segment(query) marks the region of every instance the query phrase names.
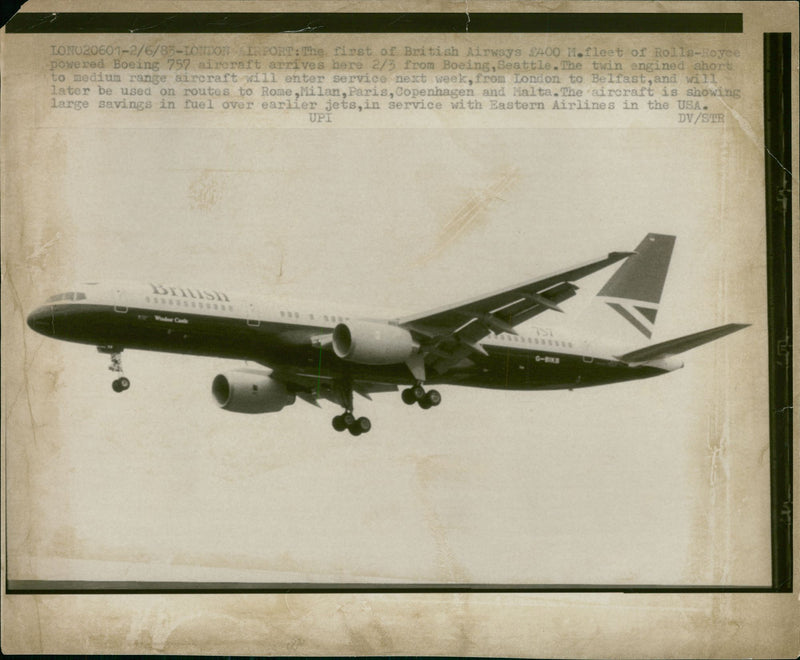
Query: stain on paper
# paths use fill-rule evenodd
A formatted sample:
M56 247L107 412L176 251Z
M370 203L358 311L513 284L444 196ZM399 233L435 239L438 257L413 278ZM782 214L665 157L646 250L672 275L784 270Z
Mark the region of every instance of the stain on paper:
M442 226L438 233L435 243L429 252L416 261L416 265L424 264L441 255L445 250L482 224L488 216L486 212L493 203L500 201L504 201L502 195L520 180L519 168L512 167L504 170L494 177L490 184L479 190L475 191L463 205L458 208L447 223Z

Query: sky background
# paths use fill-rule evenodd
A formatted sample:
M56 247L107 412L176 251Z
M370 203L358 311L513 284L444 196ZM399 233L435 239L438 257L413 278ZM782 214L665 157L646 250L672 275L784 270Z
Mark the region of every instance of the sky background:
M729 294L731 281L762 252L738 252L748 233L718 235L719 221L729 230L719 171L695 166L724 147L724 131L376 131L72 131L36 137L61 144L67 167L48 193L61 201L57 239L44 252L33 304L72 281L123 278L391 308L397 313L428 309L618 250L633 249L648 231L675 233L678 239L654 340L663 340L728 322L751 322L753 327L686 356L687 368L657 379L572 392L516 393L442 387L443 404L430 412L404 406L394 393L355 403L374 422L371 434L357 438L331 430L332 403L317 410L300 401L276 415L240 416L217 409L209 393L214 374L244 365L218 360L129 351L122 357L132 388L122 396L112 393L106 358L89 347L56 342L26 331L26 363L46 387L28 390L36 442L9 452L10 483L18 482L24 455L36 454L36 472L27 475L32 516L9 534L11 577L118 579L365 580L561 583L764 583L769 579L768 472L764 457L754 480L753 461L768 443L751 392L764 380L763 299ZM614 269L586 279L564 316L537 321L576 324L582 308ZM761 553L762 562L735 561L744 551ZM742 505L761 511L761 515L737 516ZM120 154L135 177L120 175Z

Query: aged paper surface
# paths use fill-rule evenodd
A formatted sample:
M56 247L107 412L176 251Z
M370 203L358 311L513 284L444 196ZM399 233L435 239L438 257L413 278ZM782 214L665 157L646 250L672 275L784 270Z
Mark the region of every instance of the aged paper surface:
M615 4L441 4L437 10L464 13L464 32L411 34L314 34L313 29L275 34L2 34L4 581L48 581L572 585L769 587L771 576L762 60L764 32L796 32L797 7L791 3L624 4L624 12L743 12L742 33L470 33L470 12L618 12ZM216 408L208 392L214 375L240 364L218 359L129 351L123 357L133 388L122 397L110 391L107 358L88 346L45 339L25 326L26 315L49 295L95 279L170 283L387 310L389 316L435 308L615 251L633 249L648 231L678 237L654 340L661 341L732 321L751 327L685 355L686 368L656 379L572 392L513 392L444 387L444 405L426 412L405 408L396 392L358 401L376 425L368 437L337 435L330 428L331 403L317 410L300 401L276 415L240 416ZM797 589L794 594L438 593L385 594L3 595L3 652L281 654L431 654L529 656L700 657L797 655ZM581 281L581 294L541 325L578 323L608 272ZM137 11L277 12L277 4L137 4ZM280 4L284 11L333 11L327 3ZM25 12L58 12L61 4L30 2ZM389 11L386 5L365 3L335 11ZM67 11L99 11L95 3L70 3ZM428 11L426 5L407 3L391 11ZM108 2L102 11L130 10Z

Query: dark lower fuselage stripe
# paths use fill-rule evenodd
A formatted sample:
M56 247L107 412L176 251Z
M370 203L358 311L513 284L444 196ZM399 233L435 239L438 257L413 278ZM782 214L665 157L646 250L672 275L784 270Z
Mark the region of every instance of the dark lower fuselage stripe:
M382 365L364 365L342 361L330 351L312 347L309 336L330 333L333 327L259 321L226 316L189 313L182 310L156 310L145 308L115 308L111 306L84 304L64 304L43 308L33 323L37 331L55 338L86 344L253 361L275 369L284 369L314 377L335 378L347 373L352 379L394 384L413 383L413 376L404 364ZM441 375L431 376L428 384L455 384L487 388L522 390L575 388L645 378L661 374L663 370L644 366L630 367L618 361L518 347L508 347L486 344L487 356L475 355Z

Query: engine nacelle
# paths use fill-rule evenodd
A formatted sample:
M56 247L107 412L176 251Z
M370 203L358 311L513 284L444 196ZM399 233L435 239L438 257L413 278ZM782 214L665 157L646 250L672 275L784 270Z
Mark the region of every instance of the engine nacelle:
M403 362L413 354L417 346L408 330L400 327L383 323L363 321L348 321L338 324L334 329L332 339L334 353L341 359L362 364L377 365L393 364Z
M272 378L269 371L243 369L217 375L214 379L212 385L212 394L220 407L229 411L250 414L276 412L295 402L295 394L288 391L284 384Z

